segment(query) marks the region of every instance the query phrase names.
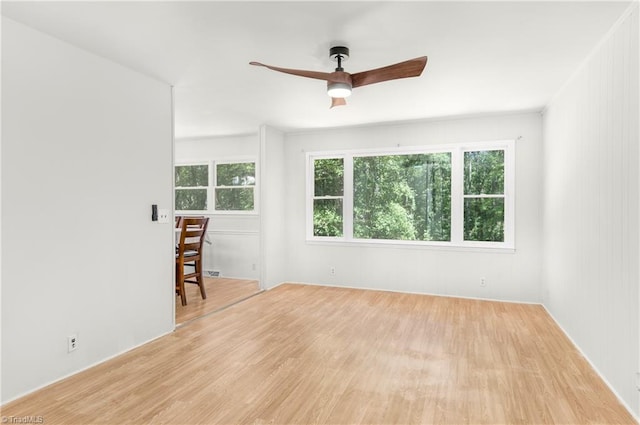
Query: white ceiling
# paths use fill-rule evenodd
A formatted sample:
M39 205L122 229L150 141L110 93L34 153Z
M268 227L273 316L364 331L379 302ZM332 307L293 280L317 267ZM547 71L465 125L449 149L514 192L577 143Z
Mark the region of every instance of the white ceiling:
M253 133L262 123L289 130L521 110L540 110L557 92L628 6L630 1L458 2L415 1L411 2L217 2L213 1L81 2L3 2L1 14L175 86L176 138ZM343 67L352 73L380 67L424 55L430 59L421 77L381 83L356 89L345 107L329 108L325 82L282 74L247 64L252 60L283 67L331 72L336 65L327 57L330 45L348 45L352 55Z

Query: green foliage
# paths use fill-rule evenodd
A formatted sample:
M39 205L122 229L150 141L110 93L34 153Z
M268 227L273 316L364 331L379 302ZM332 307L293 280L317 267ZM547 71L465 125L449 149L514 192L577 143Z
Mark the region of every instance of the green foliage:
M314 193L316 198L327 197L323 199L314 199L314 222L313 231L315 236L339 237L343 235L343 200L342 198L344 190L344 160L341 158L332 158L328 159L318 159L314 161Z
M245 163L226 163L216 165L216 186L242 186L255 185L255 162L247 162Z
M319 159L314 161L314 195L318 197L321 196L342 196L344 188L344 160L341 158L334 158L330 159Z
M405 240L415 240L415 228L411 217L407 212L404 206L394 202L388 204L376 214L377 220L375 220L368 226L358 226L355 231L357 237L361 238L380 239Z
M208 173L208 165L185 165L175 167L175 210L180 211L197 210L199 211L207 209L207 199ZM194 189L197 187L205 187L201 189ZM179 189L181 188L195 188L193 189Z
M240 188L215 188L215 195L216 198L215 209L220 211L252 211L254 208L254 192L253 188L238 187Z
M313 228L314 236L320 236L339 237L343 235L343 216L342 199L314 199L314 226Z
M464 153L464 195L504 195L504 150L494 150L492 151L472 151ZM504 241L504 198L484 198L466 197L464 201L464 240L473 241L487 241L500 242Z
M494 150L492 151L469 151L464 153L464 195L476 194L504 194L504 150Z
M216 181L215 196L215 210L220 211L250 211L254 210L254 191L253 187L255 184L255 162L245 162L243 163L226 163L216 164Z
M175 166L175 187L204 187L208 186L208 165L187 165L183 166Z
M504 242L504 198L466 198L464 204L464 240L471 241L479 241Z
M451 241L451 152L443 153L365 156L353 157L353 237L360 239ZM464 153L464 240L504 242L504 179L504 150L470 151ZM343 226L344 159L340 158L314 160L314 236L343 236ZM485 195L500 195L496 197L485 197Z
M175 189L175 210L179 211L198 210L198 211L207 209L207 189Z
M416 228L416 239L431 241L450 241L451 215L451 153L439 153L437 154L415 155L415 159L409 163L412 167L408 172L407 182L415 194L416 209L414 213Z
M215 209L219 211L250 211L254 209L255 162L250 162L240 163L216 164L216 186L224 186L215 188ZM181 165L175 167L175 211L206 211L208 207L209 175L209 165Z
M354 237L366 239L415 240L450 240L451 159L449 153L436 154L397 155L362 157L354 157Z

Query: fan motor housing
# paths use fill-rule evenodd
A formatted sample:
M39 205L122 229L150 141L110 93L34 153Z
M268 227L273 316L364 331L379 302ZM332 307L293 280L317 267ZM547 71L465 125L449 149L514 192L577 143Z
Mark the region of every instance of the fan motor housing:
M349 49L348 47L340 46L335 46L330 48L330 57L334 62L338 62L338 58L339 56L342 61L346 61L349 57Z

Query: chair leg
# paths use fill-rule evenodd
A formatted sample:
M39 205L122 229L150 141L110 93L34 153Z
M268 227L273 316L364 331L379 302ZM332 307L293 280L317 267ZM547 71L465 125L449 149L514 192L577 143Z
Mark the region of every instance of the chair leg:
M184 264L178 263L176 265L176 284L179 294L181 298L181 302L182 306L187 306L187 301L185 288L184 269Z
M196 269L197 277L196 277L200 290L202 298L202 299L206 299L206 294L203 277L202 268L202 261L197 259L196 264Z

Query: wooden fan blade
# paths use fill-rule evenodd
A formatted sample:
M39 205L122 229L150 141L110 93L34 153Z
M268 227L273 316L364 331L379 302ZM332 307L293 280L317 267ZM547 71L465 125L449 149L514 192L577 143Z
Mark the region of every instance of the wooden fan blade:
M427 56L420 57L392 65L367 71L356 73L351 75L353 88L391 80L420 76L425 67L427 62Z
M346 105L346 100L343 98L336 98L332 97L332 102L330 108L330 109L336 106L342 106Z
M257 62L252 61L249 65L261 66L276 71L288 74L327 81L331 81L332 73L329 73L310 71L293 69L283 68L268 65Z

